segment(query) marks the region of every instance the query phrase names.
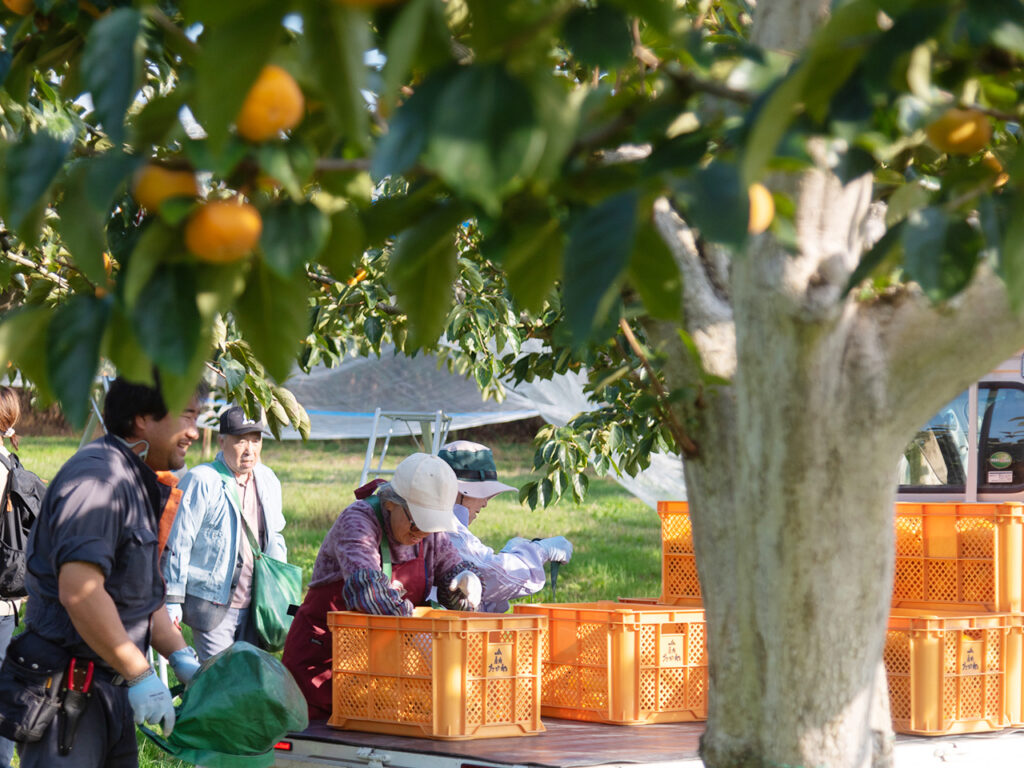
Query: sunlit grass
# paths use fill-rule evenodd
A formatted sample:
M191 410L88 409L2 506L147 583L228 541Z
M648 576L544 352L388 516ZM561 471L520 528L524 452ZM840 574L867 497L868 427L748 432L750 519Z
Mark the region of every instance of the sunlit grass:
M656 597L660 592L660 523L656 512L641 503L610 479L590 477L589 498L580 506L564 501L549 509L531 511L528 506L519 504L514 493L502 494L490 502L473 524L473 532L496 551L512 536L531 538L563 535L572 541L575 550L572 562L560 568L556 596L549 587L522 602L584 602L621 597ZM364 440L277 443L268 439L264 444L263 460L281 479L289 560L301 566L307 583L322 539L339 514L354 499L352 491L357 487L367 446ZM77 439L25 437L19 453L24 464L48 481L78 446ZM509 443L492 445L500 480L518 487L529 479L533 453L530 444ZM186 764L162 754L159 749L140 736L145 743L140 756L141 768L177 768ZM416 448L406 439L391 445L383 467L390 468ZM198 448L193 448L189 464L200 461Z

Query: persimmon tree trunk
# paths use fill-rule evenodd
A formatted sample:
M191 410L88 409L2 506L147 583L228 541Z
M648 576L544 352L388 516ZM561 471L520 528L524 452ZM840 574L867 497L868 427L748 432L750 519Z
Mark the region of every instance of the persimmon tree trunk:
M657 210L659 228L683 270L687 329L695 343L701 368L731 383L706 389L694 405L680 409L699 448L685 466L698 565L707 616L710 669L709 719L701 751L707 766L881 766L891 764L891 733L882 656L894 564L893 507L898 457L915 430L944 403L1024 343L1024 323L1010 311L1004 284L982 266L967 289L948 304L934 307L913 284L866 297L845 287L865 248L882 233L880 210L871 204L871 178L866 176L844 184L828 167L826 147L811 146L817 167L798 176L769 179L769 186L790 194L796 205L797 248L789 253L768 237L755 238L745 254L731 256L705 246L665 202ZM822 2L761 3L761 43L795 51L822 14ZM681 346L664 372L672 387L695 386L698 363ZM663 348L679 343L675 328L648 328Z
M732 262L700 251L690 229L664 205L659 213L661 229L685 270L687 298L687 325L705 369L732 382L706 390L689 416L699 454L685 463L698 566L707 614L711 679L708 727L701 749L708 766L886 766L891 742L882 654L894 563L893 507L898 457L916 428L958 392L1018 348L1024 340L1024 324L1009 310L1005 286L988 270L979 271L970 287L951 305L934 308L913 285L868 300L842 294L864 242L858 233L868 211L867 178L843 187L834 176L818 170L805 175L794 190L800 211L800 251L790 255L765 238ZM693 361L681 349L665 372L669 383L679 386L695 381ZM675 328L650 329L662 344L671 344Z

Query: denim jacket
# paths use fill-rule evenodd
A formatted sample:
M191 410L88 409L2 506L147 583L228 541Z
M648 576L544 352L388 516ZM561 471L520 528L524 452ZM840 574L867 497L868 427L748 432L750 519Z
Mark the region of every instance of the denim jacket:
M225 489L223 478L211 464L202 464L189 471L178 485L183 494L167 544L162 570L166 583L168 603L184 602L186 594L222 606L229 604L238 553L240 511L237 507L234 496ZM282 530L285 526L280 483L273 471L261 463L253 468L258 496L263 513L266 536L265 554L276 559L287 560L287 552ZM223 461L223 454L219 452L217 459Z

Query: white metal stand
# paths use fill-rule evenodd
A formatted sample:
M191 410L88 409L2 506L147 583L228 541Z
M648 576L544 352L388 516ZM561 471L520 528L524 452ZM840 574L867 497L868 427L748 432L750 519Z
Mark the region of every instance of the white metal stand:
M375 410L374 417L359 485L365 484L370 476L393 475L394 469L384 469L383 466L391 438L395 434L396 426L403 425L421 451L436 455L445 442L453 418L441 410L430 412L408 412L382 411L379 407ZM375 460L377 440L382 434L384 439L380 455L376 463L376 468L372 466ZM419 437L413 432L411 424L419 423L421 432Z

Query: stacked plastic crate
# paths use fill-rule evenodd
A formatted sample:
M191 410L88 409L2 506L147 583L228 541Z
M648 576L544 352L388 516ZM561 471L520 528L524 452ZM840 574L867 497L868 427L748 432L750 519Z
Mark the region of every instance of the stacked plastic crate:
M540 719L540 635L546 624L542 615L514 616L417 608L412 617L370 615L351 612L332 612L327 615L333 642L333 709L328 725L336 728L448 740L532 735L545 731Z
M891 713L896 732L933 735L988 731L1024 725L1022 686L1024 567L1024 505L1014 502L994 504L964 503L897 503L895 516L896 544L895 582L884 655L888 676ZM663 549L663 603L691 606L699 604L700 595L687 502L660 502Z

